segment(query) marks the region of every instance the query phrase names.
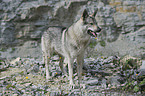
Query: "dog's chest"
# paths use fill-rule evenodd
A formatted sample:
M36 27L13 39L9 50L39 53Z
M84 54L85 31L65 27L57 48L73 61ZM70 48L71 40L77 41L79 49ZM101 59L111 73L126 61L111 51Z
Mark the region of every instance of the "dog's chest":
M80 53L82 51L80 50L85 50L85 49L88 45L90 41L89 39L77 39L79 40L74 40L68 41L67 45L68 44L67 46L66 44L67 49L71 49L71 51L77 51L75 52Z

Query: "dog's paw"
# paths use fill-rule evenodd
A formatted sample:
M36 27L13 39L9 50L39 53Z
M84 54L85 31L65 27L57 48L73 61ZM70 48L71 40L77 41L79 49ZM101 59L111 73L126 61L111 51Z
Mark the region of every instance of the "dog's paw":
M68 86L70 87L68 88L73 89L80 89L80 85L72 84Z
M74 84L69 84L69 88L72 89L76 89L76 85Z
M55 81L51 78L47 79L46 78L46 82L53 82Z
M52 80L52 76L46 76L46 81L51 81Z

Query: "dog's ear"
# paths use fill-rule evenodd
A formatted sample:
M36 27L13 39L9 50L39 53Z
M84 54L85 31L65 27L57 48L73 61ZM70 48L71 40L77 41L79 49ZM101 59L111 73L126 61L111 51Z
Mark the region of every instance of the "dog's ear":
M83 12L82 17L84 21L88 16L89 16L87 11L86 8Z
M95 17L97 13L98 9L96 9L92 15L93 16Z

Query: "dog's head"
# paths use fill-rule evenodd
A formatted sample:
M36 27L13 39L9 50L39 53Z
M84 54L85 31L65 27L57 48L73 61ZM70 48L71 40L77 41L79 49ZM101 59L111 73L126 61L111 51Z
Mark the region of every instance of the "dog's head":
M96 36L100 33L101 29L98 25L95 18L97 11L96 9L95 12L91 15L89 15L86 9L85 9L82 15L83 25L85 25L85 29L89 35L93 36L94 37L98 37Z

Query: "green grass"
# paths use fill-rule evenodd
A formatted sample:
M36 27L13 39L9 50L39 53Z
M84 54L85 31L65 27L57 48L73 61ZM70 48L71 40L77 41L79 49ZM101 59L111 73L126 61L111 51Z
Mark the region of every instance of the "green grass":
M14 85L10 84L9 83L6 87L7 89L11 88L9 87L16 88Z
M4 52L5 50L6 52L6 48L0 48L0 51Z

